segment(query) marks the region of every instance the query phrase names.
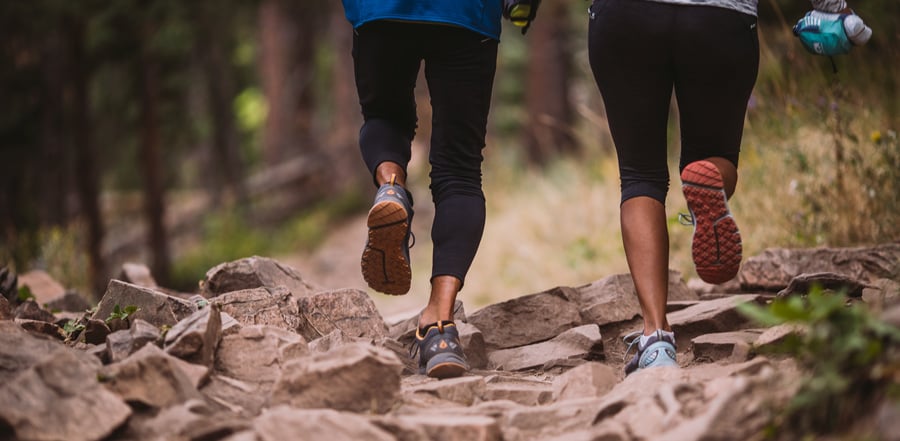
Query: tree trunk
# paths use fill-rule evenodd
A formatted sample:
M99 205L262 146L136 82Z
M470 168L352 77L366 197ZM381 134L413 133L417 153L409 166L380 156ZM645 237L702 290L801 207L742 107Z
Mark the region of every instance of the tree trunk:
M99 203L99 167L92 139L88 86L88 75L87 58L85 54L85 25L82 19L73 19L68 25L68 38L72 55L72 91L73 101L71 109L73 118L72 128L77 169L75 173L78 195L82 213L86 219L88 234L86 249L89 260L88 277L90 286L94 291L93 299L99 299L105 290L108 279L106 275L105 264L101 251L104 230Z
M325 6L316 2L288 2L284 0L263 0L260 5L259 16L261 51L261 79L268 106L268 113L263 135L264 158L268 165L277 165L285 159L317 146L313 141L312 127L314 98L312 84L316 37L322 10Z
M358 133L363 121L356 91L352 54L353 28L345 18L343 6L338 2L332 2L329 31L334 59L331 77L332 81L333 109L330 134L328 141L330 161L334 168L337 181L348 183L359 181L365 169L361 160L358 147ZM365 178L368 185L371 179Z
M152 253L152 266L154 277L163 285L169 281L170 264L166 230L164 222L165 217L164 186L162 172L162 158L158 109L160 88L159 79L159 66L148 44L156 30L152 24L143 23L141 31L141 50L138 63L138 83L140 102L140 167L143 179L144 195L144 207L148 231L148 245Z
M42 36L43 45L41 53L43 80L40 154L36 170L40 171L37 176L33 176L39 189L40 218L43 225L63 225L67 219L66 205L69 173L67 167L70 149L66 148L65 123L65 87L67 82L65 41L61 31L55 28Z
M233 70L227 58L232 42L226 29L232 22L226 12L219 7L219 2L212 0L203 0L195 3L194 12L197 29L196 52L200 58L205 75L213 133L211 158L213 162L207 171L212 174L212 199L215 206L219 205L223 192L240 202L244 199L242 162L239 149L233 106L235 91Z
M561 0L548 0L543 2L539 15L531 27L527 36L529 57L526 74L526 107L529 118L524 131L525 143L530 159L533 163L540 163L557 153L569 153L577 149L572 129L572 108L569 96L571 67L570 28L568 21L567 4Z

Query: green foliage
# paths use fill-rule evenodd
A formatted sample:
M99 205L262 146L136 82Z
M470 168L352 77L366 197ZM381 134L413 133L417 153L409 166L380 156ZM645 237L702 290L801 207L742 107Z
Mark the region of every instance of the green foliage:
M25 285L20 287L19 287L18 291L17 298L19 302L24 302L35 299L35 297L29 286Z
M67 341L80 332L85 329L85 325L77 320L68 320L63 327L63 331L66 337Z
M116 319L126 321L129 317L141 309L136 306L132 304L123 308L116 304L113 310L110 314L105 320L107 324Z
M863 304L851 302L843 293L829 293L815 287L806 297L794 296L775 300L768 308L748 303L740 307L741 312L761 325L770 326L786 323L799 325L802 330L789 336L783 343L770 350L774 352L794 356L810 374L802 383L787 409L775 422L775 431L795 431L799 433L828 433L840 428L864 415L866 407L877 403L891 386L895 387L900 369L900 330L876 319Z

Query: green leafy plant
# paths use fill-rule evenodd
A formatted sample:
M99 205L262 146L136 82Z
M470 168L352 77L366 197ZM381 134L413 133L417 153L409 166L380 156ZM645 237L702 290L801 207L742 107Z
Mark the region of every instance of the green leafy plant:
M104 321L108 324L112 321L118 319L122 320L126 320L135 313L141 309L136 306L132 304L123 308L116 304L113 310L110 314Z
M29 286L26 285L19 287L18 291L17 298L19 302L24 302L35 299L35 296L31 290Z
M63 327L63 331L66 337L66 340L69 341L74 336L78 333L85 329L85 325L77 320L68 320Z
M766 307L753 304L741 305L741 312L758 323L768 326L788 323L800 325L805 331L792 334L779 345L775 345L770 351L793 356L810 375L803 381L785 412L780 414L774 424L777 433L787 430L803 433L829 433L854 421L870 406L874 405L897 388L897 380L900 376L900 330L877 319L864 305L849 299L842 293L830 293L816 287L807 296L794 296L778 299Z

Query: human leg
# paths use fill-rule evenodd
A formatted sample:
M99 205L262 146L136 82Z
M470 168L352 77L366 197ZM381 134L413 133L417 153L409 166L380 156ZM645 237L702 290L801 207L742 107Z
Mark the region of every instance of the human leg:
M361 260L361 271L369 286L378 291L389 294L405 294L409 289L411 278L408 250L409 230L413 214L411 195L405 190L406 168L409 161L411 141L415 133L416 122L414 90L421 54L407 24L374 21L355 30L353 51L356 82L365 123L360 132L360 147L363 158L379 188L367 221L369 229L367 242Z
M589 31L589 54L592 69L605 104L610 128L616 147L622 185L621 225L626 257L644 317L644 334L649 335L658 329L670 330L665 316L668 282L668 239L664 203L668 185L668 171L666 157L667 122L672 86L671 68L669 64L666 19L672 6L645 2L607 0L595 3Z
M436 26L430 35L433 39L425 57L425 73L431 95L433 116L431 145L429 159L431 166L431 189L435 207L435 218L432 227L432 238L434 249L431 292L428 304L420 315L417 337L420 353L420 367L426 375L442 378L462 375L468 368L453 320L453 306L473 260L483 233L485 218L485 203L481 183L481 168L492 85L496 64L497 42L464 29Z
M681 14L676 21L677 32L675 89L681 118L682 154L680 164L683 189L695 228L692 242L692 255L699 276L708 283L722 283L734 278L740 266L742 250L740 233L727 204L736 187L738 158L747 103L756 78L758 67L758 46L755 17L719 8L696 7L685 9L691 13Z

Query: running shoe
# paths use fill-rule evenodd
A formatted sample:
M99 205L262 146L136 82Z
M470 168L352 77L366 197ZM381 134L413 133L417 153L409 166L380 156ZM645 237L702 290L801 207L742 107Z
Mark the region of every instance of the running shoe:
M392 176L391 180L378 189L373 206L369 211L367 220L368 238L361 260L362 273L367 283L372 289L386 294L397 295L404 295L410 290L411 274L409 251L411 233L410 229L413 216L412 201L408 191L395 182L396 177Z
M637 352L632 359L626 364L625 369L626 376L641 369L656 367L671 366L678 366L676 359L676 349L673 334L657 330L654 334L649 337L644 345L639 344L644 331L639 331L629 334L624 337L624 342L629 345L625 353L626 358L633 346L637 345Z
M692 255L696 270L701 279L708 283L719 284L729 281L737 275L742 257L742 248L740 234L734 219L729 210L723 184L723 179L718 169L713 163L704 160L691 163L685 167L681 174L683 192L690 212L689 222L693 224Z
M458 329L453 321L440 321L434 324L426 326L424 330L417 328L414 349L419 353L419 361L420 373L430 377L442 379L461 376L469 369L462 346L459 339Z

